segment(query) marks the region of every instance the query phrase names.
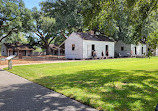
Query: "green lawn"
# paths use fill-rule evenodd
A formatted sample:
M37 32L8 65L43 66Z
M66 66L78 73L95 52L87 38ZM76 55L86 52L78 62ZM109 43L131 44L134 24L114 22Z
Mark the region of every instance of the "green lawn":
M153 111L158 103L158 57L152 57L151 59L145 58L138 58L118 59L100 60L65 63L45 64L40 65L18 66L12 68L14 69L9 71L13 73L23 77L34 82L42 85L70 97L75 99L81 102L89 105L99 110L112 111L116 110L117 111Z

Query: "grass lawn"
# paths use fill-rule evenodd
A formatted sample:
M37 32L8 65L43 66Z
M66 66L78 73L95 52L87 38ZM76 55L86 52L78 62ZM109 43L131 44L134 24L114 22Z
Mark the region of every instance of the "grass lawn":
M41 64L37 65L21 66L15 66L10 72L16 74L34 82L42 85L46 87L54 90L65 95L75 99L81 102L89 105L99 110L112 111L116 110L117 111L153 111L158 103L158 57L152 57L151 59L145 58L138 58L118 59L100 60L88 61L84 61L68 63Z

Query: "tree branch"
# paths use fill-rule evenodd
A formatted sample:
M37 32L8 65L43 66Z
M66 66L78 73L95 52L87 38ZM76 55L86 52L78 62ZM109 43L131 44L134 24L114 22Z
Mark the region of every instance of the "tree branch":
M8 27L10 25L0 25L0 27Z
M0 38L0 42L2 42L3 39L9 37L7 36L11 35L13 31L18 31L14 29L16 29L16 27L12 28L8 33L8 34Z
M50 45L51 43L55 38L56 37L53 37L48 44Z
M3 21L7 21L7 20L11 21L16 19L16 17L11 19L2 17L0 17L1 20Z
M67 39L67 38L63 33L62 31L61 34L62 35Z
M37 34L37 32L34 33L42 39L42 41L44 41L46 45L47 43L44 38L39 32L39 30ZM39 33L39 34L38 35L38 33Z

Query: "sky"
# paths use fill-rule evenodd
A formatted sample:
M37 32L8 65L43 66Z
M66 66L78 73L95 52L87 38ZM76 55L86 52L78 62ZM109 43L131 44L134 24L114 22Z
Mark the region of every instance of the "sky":
M39 7L40 2L41 2L46 0L23 0L25 4L25 7L29 9L31 9L36 6L39 10L40 9L40 5Z

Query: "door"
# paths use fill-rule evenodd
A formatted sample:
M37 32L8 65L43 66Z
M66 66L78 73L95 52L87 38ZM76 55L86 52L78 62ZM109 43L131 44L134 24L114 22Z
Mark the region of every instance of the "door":
M137 55L137 47L135 47L135 55Z
M91 53L92 58L94 55L93 54L95 50L95 46L96 45L92 44Z
M107 44L105 47L105 52L106 56L109 56L109 46Z
M143 50L144 50L142 46L142 55L143 53L144 55L144 51Z

